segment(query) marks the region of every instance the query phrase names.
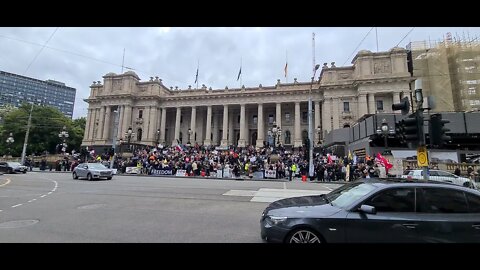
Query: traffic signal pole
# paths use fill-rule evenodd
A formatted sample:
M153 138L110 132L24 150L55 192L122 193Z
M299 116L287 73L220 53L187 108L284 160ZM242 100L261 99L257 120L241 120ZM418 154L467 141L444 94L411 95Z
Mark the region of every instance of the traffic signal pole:
M418 139L419 141L417 151L417 163L420 157L418 157L421 150L426 148L425 134L424 129L424 119L423 114L424 110L423 106L422 79L417 79L415 82L415 97L417 104L416 117L417 121L418 133ZM422 166L423 181L427 181L428 180L428 166ZM426 158L428 165L428 152L424 151Z

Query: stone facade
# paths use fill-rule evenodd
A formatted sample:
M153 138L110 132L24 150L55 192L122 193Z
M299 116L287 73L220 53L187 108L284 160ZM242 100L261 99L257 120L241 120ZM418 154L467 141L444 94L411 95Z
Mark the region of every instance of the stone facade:
M141 82L139 77L131 71L120 74L109 73L104 76L103 84L95 82L90 86L91 90L90 97L84 100L89 103L83 146L112 146L115 116L118 111L117 139L125 139L126 132L131 127L135 135L130 142L154 146L157 142L169 145L188 142L209 145L234 145L243 146L251 144L258 145L266 141L274 141L267 135L274 122L282 128L281 143L296 147L301 146L308 129L308 98L312 86L314 130L320 127L321 132L315 132L315 143L319 142L328 131L350 125L365 115L380 112L391 112L391 104L400 101L402 96L409 93L409 84L412 79L407 70L406 50L396 47L387 52L360 51L353 59L352 66L342 67L335 67L334 62L329 68L325 62L321 70L319 79L312 84L308 82L299 82L295 79L293 83L283 84L278 81L274 86L261 86L253 88L227 89L208 89L204 84L200 90L167 88L158 77L151 77L149 81ZM192 130L189 141L188 129Z

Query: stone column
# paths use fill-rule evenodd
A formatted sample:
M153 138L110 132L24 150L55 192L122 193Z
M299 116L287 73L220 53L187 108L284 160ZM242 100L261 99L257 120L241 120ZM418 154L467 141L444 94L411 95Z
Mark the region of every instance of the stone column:
M245 140L246 132L246 127L245 122L246 124L245 111L245 104L241 104L240 117L240 138L238 142L238 146L241 147L245 147L246 145L246 138Z
M237 143L235 140L236 138L234 130L234 121L235 121L233 113L229 115L228 133L228 141L229 145L237 145Z
M315 101L314 104L314 124L313 128L314 136L314 145L317 145L319 140L318 127L321 127L321 119L320 117L321 113L320 105L320 101Z
M163 145L165 142L166 134L166 120L167 108L162 108L161 118L160 133L160 140Z
M89 139L90 132L90 128L92 115L92 109L89 108L87 112L87 115L85 128L84 132L83 141L85 141Z
M150 107L145 107L143 117L142 137L142 141L146 141L148 140L150 136L149 129L150 125L149 121L150 117Z
M340 99L338 98L334 98L333 100L332 98L333 111L332 115L333 119L333 129L337 129L340 128L339 114L339 107Z
M302 146L301 127L301 123L300 106L300 102L295 102L295 114L294 133L294 147L298 147Z
M111 112L111 108L110 106L106 106L105 111L105 118L103 128L103 134L102 139L104 140L108 140L109 136L110 124Z
M216 112L212 112L213 114L213 139L212 144L215 145L219 145L219 140L218 136L219 128L219 114L217 110ZM212 138L210 136L210 134L208 138Z
M95 124L97 115L98 115L97 110L98 109L92 109L91 112L92 113L90 121L89 130L89 135L88 139L90 140L94 140L95 139L93 135L94 135Z
M97 133L97 138L98 140L102 140L103 138L104 125L105 119L105 106L102 106L100 110L99 125Z
M366 94L359 94L358 97L358 103L357 101L358 109L358 118L360 118L366 114L368 113L368 107Z
M174 134L174 138L172 142L172 146L176 145L179 143L176 141L180 141L180 129L181 111L181 107L177 107L176 114L176 118Z
M279 143L284 144L284 134L285 130L283 130L282 123L282 116L281 103L276 103L276 116L275 120L278 127L282 128L282 136L281 134Z
M191 136L190 137L190 141L192 145L195 145L196 141L195 139L196 125L196 107L194 106L192 106L191 110L191 119L190 128L192 132Z
M264 137L265 134L264 129L264 124L265 126L263 115L263 104L259 102L258 106L257 125L257 136L256 147L263 147Z
M227 138L228 130L227 131L228 123L228 105L224 105L223 122L222 131L223 129L222 135L221 146L227 146L228 144L228 136Z
M324 98L322 109L322 132L323 132L322 136L324 136L324 135L332 130L331 121L331 98L326 98L325 100Z
M207 109L206 129L206 134L205 138L204 145L208 145L207 146L212 144L211 138L211 134L212 112L212 106L208 106Z
M123 134L125 134L121 131L123 131L125 125L124 121L125 113L125 106L121 105L119 105L117 111L118 109L119 117L118 127L117 134L117 140L120 140L120 138L123 138Z
M123 134L124 134L129 130L127 129L132 128L133 130L132 123L132 107L129 105L125 105L125 112L124 114L125 124L123 128Z
M150 140L155 142L156 140L156 132L157 128L155 118L157 109L153 106L151 106L150 109L150 113L149 130L149 134Z
M371 93L369 94L368 95L368 102L369 114L374 114L376 113L375 100L374 95L375 94Z

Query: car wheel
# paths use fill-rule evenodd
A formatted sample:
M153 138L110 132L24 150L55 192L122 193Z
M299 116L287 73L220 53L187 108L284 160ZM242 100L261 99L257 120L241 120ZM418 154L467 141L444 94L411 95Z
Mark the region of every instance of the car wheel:
M286 240L287 243L308 243L319 244L323 242L321 237L315 232L310 229L301 228L303 229L298 229L291 232L288 236Z
M26 174L27 171L23 171L23 174Z
M77 172L73 172L72 177L73 175L73 179L78 179L78 177L76 173Z
M111 177L107 177L107 180L111 180L113 178Z
M463 185L464 187L471 188L471 184L472 186L471 182L464 182Z
M87 180L92 181L93 179L92 175L89 173L87 175Z

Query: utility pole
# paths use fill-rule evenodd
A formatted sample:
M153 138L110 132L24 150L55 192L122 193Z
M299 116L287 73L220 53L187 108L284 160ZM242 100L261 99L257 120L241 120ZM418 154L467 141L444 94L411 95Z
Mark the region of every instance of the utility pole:
M29 130L31 126L31 120L33 108L34 105L32 101L31 108L29 116L27 125L27 129L24 142L21 158L21 164L23 165L25 160L27 144L28 144Z

